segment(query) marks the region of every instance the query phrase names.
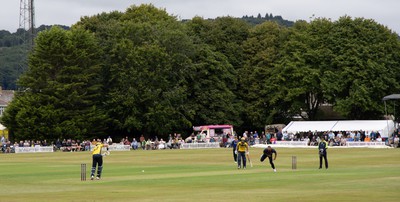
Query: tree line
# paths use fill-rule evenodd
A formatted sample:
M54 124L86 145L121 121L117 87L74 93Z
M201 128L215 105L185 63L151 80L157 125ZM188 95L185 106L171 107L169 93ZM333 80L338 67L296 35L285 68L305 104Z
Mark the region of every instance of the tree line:
M18 89L17 82L16 82L20 75L27 70L27 61L26 63L28 52L27 43L29 43L27 37L30 32L21 28L14 33L6 30L0 30L0 85L3 89L10 90L14 90ZM35 29L35 33L38 33L44 30L50 29L53 26L42 25ZM57 25L57 26L67 30L70 28L62 25Z
M259 129L270 123L287 123L296 115L312 121L320 119L320 104L327 103L333 105L333 110L348 119L375 119L385 114L381 98L399 90L400 42L397 34L373 20L344 16L335 21L319 17L310 21L297 21L290 28L270 21L254 26L243 20L230 17L220 17L212 20L199 17L183 22L163 10L150 5L130 6L125 12L110 12L82 18L69 31L56 27L42 32L37 36L35 46L29 57L29 69L19 78L19 85L24 87L24 91L19 91L0 121L9 128L15 139L89 138L110 135L141 134L162 137L172 132L189 132L194 125L219 124L233 124L238 130Z

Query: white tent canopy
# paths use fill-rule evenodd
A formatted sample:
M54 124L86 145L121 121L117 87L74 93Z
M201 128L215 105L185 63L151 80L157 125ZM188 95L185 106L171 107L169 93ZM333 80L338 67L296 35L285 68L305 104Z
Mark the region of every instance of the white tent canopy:
M388 134L392 134L395 128L393 120L353 120L349 121L293 121L289 123L286 127L281 130L289 133L306 132L310 131L314 132L315 131L319 132L332 131L376 131L380 133L382 137L388 138Z
M305 132L312 131L312 132L316 131L318 132L327 131L331 130L332 126L333 126L338 122L336 121L291 121L286 127L282 129L282 131L286 131L289 133Z
M0 130L5 130L6 129L1 123L0 126Z

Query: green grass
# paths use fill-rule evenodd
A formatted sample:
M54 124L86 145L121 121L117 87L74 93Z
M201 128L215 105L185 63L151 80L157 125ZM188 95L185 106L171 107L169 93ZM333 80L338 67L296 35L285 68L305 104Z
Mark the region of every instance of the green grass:
M231 149L181 150L113 152L110 156L104 158L103 178L99 181L80 181L80 163L86 163L89 177L91 158L91 154L86 152L76 153L67 153L5 154L0 154L0 201L159 201L312 201L400 201L400 149L338 149L332 148L328 150L329 170L317 169L319 165L318 156L316 149L299 149L277 148L278 157L275 162L278 172L274 174L268 163L258 162L262 149L252 148L250 153L254 167L239 171L233 161ZM297 156L297 170L293 171L291 167L291 159L293 155Z

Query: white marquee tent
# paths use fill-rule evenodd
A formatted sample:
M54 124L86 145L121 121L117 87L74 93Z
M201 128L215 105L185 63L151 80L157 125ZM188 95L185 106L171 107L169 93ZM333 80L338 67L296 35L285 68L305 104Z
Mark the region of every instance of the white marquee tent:
M392 134L395 128L393 120L348 120L344 121L293 121L289 123L286 127L281 130L290 133L304 132L313 131L321 132L330 131L360 131L358 130L367 131L376 131L380 133L383 138L387 138L388 134Z
M0 131L3 130L7 129L1 124L0 125Z

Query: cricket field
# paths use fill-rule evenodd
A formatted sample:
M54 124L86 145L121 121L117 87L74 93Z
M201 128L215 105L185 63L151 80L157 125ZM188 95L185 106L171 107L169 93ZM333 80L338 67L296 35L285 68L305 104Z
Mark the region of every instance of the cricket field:
M274 174L267 160L262 164L259 159L263 149L251 148L250 155L253 165L245 170L238 170L232 156L232 149L228 148L219 149L185 150L168 150L112 152L110 156L104 157L104 165L102 179L93 181L89 179L91 163L91 154L87 152L63 152L19 154L0 154L0 201L139 201L230 201L318 201L377 201L381 202L394 201L400 201L400 149L337 148L328 148L329 169L318 169L319 165L318 153L317 149L276 148L278 156L275 162L278 172ZM80 163L87 163L87 181L80 181ZM292 156L297 156L297 169L292 171Z

